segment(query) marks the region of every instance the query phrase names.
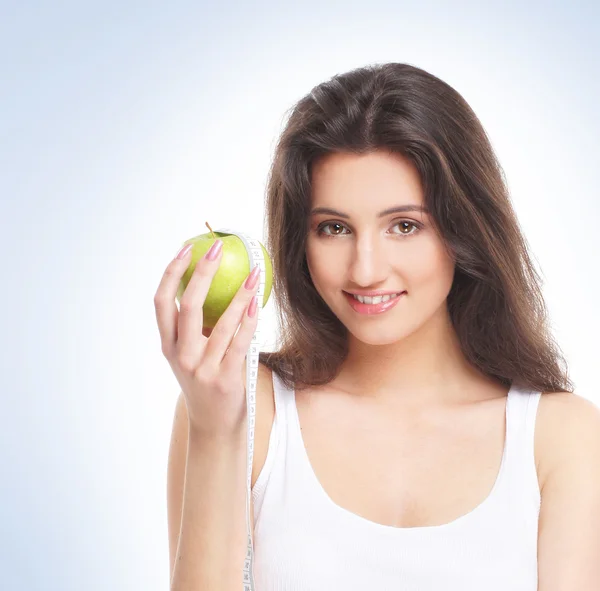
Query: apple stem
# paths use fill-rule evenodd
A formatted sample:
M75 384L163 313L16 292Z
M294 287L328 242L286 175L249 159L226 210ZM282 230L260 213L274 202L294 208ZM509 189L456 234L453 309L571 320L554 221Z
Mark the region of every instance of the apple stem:
M217 238L215 234L214 233L214 232L208 223L209 222L205 222L205 224L209 229L215 239Z

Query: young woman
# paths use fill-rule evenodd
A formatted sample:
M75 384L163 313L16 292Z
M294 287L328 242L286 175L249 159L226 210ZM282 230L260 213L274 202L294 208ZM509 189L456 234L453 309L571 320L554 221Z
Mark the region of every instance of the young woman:
M503 174L481 123L460 94L435 76L408 64L390 63L348 71L318 86L294 107L276 149L267 195L268 248L273 260L274 294L281 325L279 351L260 354L253 476L254 577L257 591L330 590L592 591L600 585L600 408L574 393L559 349L551 335L538 277L512 207ZM171 262L154 298L164 352L181 386L169 457L169 532L173 591L239 590L245 549L245 356L257 321L252 301L257 285L243 286L212 332L202 328L202 304L221 257L217 250L214 260L201 260L182 299L179 315L173 298L188 262L185 256Z

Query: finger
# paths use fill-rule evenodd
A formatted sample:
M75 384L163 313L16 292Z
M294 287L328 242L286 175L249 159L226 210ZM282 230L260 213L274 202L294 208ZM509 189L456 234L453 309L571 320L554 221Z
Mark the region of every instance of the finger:
M173 351L177 338L177 330L178 312L176 302L176 296L181 279L189 264L191 249L190 247L187 252L184 253L183 258L174 258L167 267L162 277L154 297L155 314L160 335L163 352L168 353ZM181 255L184 249L181 249L177 256Z
M249 273L229 305L217 322L214 328L210 338L207 342L203 358L205 362L213 367L217 367L221 362L226 353L227 349L230 345L237 329L242 321L244 314L252 298L255 294L260 284L260 267L256 266L254 273ZM256 280L254 285L249 288L245 286L249 278L255 275Z
M197 262L188 284L181 298L178 323L177 348L184 354L194 351L203 340L203 307L213 279L219 267L222 255L222 240L216 259L209 260L204 257Z
M248 313L248 307L245 311L238 331L231 342L228 350L221 364L224 372L236 372L242 367L244 360L247 355L258 324L259 313L260 311L257 304L252 318Z

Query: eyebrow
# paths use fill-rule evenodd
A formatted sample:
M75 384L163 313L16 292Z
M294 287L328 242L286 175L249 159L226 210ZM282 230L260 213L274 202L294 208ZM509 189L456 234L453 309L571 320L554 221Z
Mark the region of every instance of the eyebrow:
M419 205L410 204L408 205L396 206L382 211L376 216L380 218L393 213L416 211L428 214L428 210L424 207ZM316 207L311 210L311 215L324 214L329 214L338 216L342 218L349 219L349 215L331 208L325 207Z

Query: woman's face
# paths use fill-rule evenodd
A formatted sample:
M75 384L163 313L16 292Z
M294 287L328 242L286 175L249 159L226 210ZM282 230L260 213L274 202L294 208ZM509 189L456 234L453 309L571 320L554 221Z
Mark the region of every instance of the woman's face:
M434 318L440 319L447 312L445 303L454 277L454 263L435 230L433 220L426 212L419 209L424 207L423 196L419 175L411 162L400 155L377 151L363 155L340 153L328 155L316 163L313 169L311 214L306 249L308 267L316 289L326 303L354 337L368 344L390 344L408 336ZM363 314L356 312L345 293L369 289L404 292L393 307L380 314ZM415 209L380 215L385 209L408 205ZM317 212L318 208L328 208L337 212Z

